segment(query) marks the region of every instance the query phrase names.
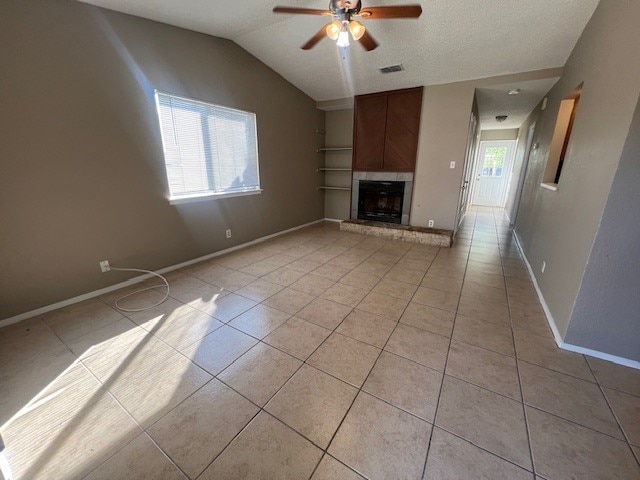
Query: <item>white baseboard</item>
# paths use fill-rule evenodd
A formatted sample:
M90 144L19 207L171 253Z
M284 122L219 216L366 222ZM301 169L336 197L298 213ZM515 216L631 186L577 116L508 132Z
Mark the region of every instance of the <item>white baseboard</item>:
M64 307L70 305L92 298L132 285L136 284L153 277L153 275L147 274L143 274L114 285L80 295L7 318L0 321L0 328ZM297 230L325 221L333 221L326 219L320 219L272 234L241 244L203 256L177 264L157 270L156 272L162 274L222 255L229 253L236 250L260 243L275 237Z
M635 369L640 370L640 362L613 355L587 348L563 342L561 343L560 348L570 351L590 356Z
M542 306L549 325L553 333L554 339L557 345L561 349L594 357L628 367L640 370L640 362L622 357L617 356L564 342L542 293L532 268L524 252L519 238L514 229L514 237L519 250L523 258L529 274L533 283L540 302Z
M324 218L324 221L338 223L342 222L344 220L339 219L329 218Z

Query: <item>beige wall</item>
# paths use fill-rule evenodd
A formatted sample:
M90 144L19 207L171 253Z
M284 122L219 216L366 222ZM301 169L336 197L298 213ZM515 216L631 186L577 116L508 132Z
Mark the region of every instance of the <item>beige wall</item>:
M0 320L121 281L127 276L114 272L100 274L97 261L108 258L112 264L153 269L162 268L323 217L323 194L316 189L321 180L316 170L321 160L315 149L325 142L315 131L324 127L324 113L316 109L315 102L232 42L146 20L95 8L75 1L4 0L0 17L0 30L5 41L0 42L2 125L0 132ZM153 88L257 113L260 171L264 194L172 206L168 202L161 141L153 98ZM226 240L224 230L231 228L234 236Z
M327 111L325 115L326 146L337 147L352 146L353 140L353 118L354 112L353 108L341 110ZM324 214L326 218L343 220L350 218L350 202L351 196L350 191L325 191ZM342 151L338 152L325 152L324 157L326 167L351 168L352 164L352 151ZM326 185L351 187L351 172L326 172L324 176Z
M540 146L532 154L526 179L516 229L546 301L561 335L565 335L605 205L620 158L640 91L640 2L604 0L600 3L578 42L565 67L562 77L550 92L548 104L539 121L535 140ZM558 189L554 192L540 187L546 165L560 102L582 81L584 85ZM542 260L547 261L544 275L540 270Z
M520 182L524 180L521 176L525 175L526 165L527 144L529 132L531 125L537 121L541 111L541 106L539 103L535 108L528 116L518 130L516 136L517 140L512 172L510 174L510 181L505 202L505 211L510 220L511 224L515 224L517 212L516 208L521 192L518 187Z
M423 97L419 138L410 221L413 226L427 226L429 220L434 220L434 227L453 230L457 211L467 140L469 124L475 89L473 81L451 84L425 87ZM456 169L449 169L449 161L456 161Z
M480 141L505 140L516 140L518 137L518 129L498 129L494 130L482 130Z

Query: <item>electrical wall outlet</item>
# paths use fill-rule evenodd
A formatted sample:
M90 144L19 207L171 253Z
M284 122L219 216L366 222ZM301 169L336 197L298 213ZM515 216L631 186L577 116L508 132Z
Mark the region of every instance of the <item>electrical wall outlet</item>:
M434 220L428 220L428 227L434 227Z
M541 273L544 273L546 268L546 261L543 261L542 264L541 269Z
M100 268L103 273L110 271L110 266L108 260L102 260L104 261L100 261L99 264Z
M451 161L450 164L450 169L455 169L456 162L455 161Z
M231 229L227 229L226 232L226 238L231 238L232 234Z

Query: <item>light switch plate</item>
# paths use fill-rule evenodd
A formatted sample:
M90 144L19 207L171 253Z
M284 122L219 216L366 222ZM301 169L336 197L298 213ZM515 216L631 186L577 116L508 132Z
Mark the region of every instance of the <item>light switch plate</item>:
M455 161L451 161L450 164L450 169L455 169L455 163L456 163Z

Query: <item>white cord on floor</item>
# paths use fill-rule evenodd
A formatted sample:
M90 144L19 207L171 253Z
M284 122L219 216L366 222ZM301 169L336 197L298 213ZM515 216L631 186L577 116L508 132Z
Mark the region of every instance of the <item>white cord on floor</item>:
M140 312L152 308L161 304L168 298L170 289L167 279L163 276L152 271L142 269L130 268L117 268L111 266L109 270L122 271L126 271L146 273L159 277L163 281L165 285L156 285L140 289L119 298L115 301L115 307L124 312ZM166 287L166 292L163 298L155 304L139 309L128 309L120 306L119 302L126 298L144 291L161 287L160 288Z

